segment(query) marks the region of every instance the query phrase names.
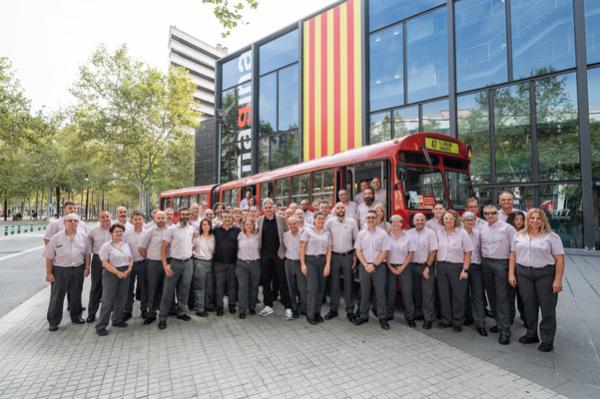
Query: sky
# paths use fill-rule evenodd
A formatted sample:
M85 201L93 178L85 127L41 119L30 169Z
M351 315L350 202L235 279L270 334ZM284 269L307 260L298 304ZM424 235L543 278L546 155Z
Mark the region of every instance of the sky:
M0 55L10 59L27 97L31 100L33 110L55 111L72 104L73 100L68 89L77 78L78 68L87 61L96 47L103 42L112 51L122 44L127 45L132 56L165 71L168 67L168 42L169 26L172 25L210 44L222 43L232 52L298 20L334 2L334 0L259 0L258 10L246 11L245 20L249 24L238 27L225 39L221 37L222 30L212 13L212 8L198 0L22 0L16 1L0 0Z

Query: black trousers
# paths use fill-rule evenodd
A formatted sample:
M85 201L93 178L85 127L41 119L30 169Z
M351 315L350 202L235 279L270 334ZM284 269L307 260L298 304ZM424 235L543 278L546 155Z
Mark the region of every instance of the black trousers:
M281 296L281 302L286 309L290 307L289 291L287 285L283 260L278 257L277 254L261 254L261 259L260 263L261 271L261 284L263 287L264 305L267 306L273 307L273 303L276 298L277 290L278 289Z
M47 313L47 320L51 326L58 326L62 320L65 295L69 292L69 309L71 320L75 320L79 318L81 314L81 299L84 277L84 265L76 267L54 267L53 272L55 280L51 285L51 289L50 300Z
M91 288L89 297L88 310L88 315L92 315L95 316L99 309L100 304L102 296L102 275L103 269L102 262L97 254L94 254L92 258L91 271Z
M139 290L140 310L143 314L148 311L148 287L146 273L147 264L146 260L134 262L132 271L129 277L129 284L128 293L124 309L124 312L131 313L133 309L133 305L135 298L135 293Z

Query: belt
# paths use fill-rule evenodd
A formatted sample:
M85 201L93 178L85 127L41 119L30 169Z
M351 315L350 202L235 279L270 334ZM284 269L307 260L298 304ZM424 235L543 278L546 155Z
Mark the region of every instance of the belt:
M204 259L199 257L193 256L193 259L198 260L209 262L213 261L211 260L213 259Z
M354 252L354 250L349 250L351 251L343 252L344 253L336 252L331 252L335 255L340 256L345 256L352 255Z
M186 262L191 260L193 258L189 257L191 258L181 259L175 258L171 258L169 259L177 261L182 262Z
M238 261L245 263L253 263L261 261L259 260L261 259L248 260L238 259Z
M518 267L528 269L535 270L539 270L548 268L556 266L553 264L551 264L539 267L530 266L520 265L522 264L517 264Z
M72 265L66 266L59 265L55 264L53 264L53 267L68 268L76 268L84 266L84 264L77 265L73 266Z
M295 262L299 262L301 260L299 259L295 259L287 258L288 257L284 258L289 261Z
M324 254L313 255L309 255L307 254L306 256L318 258L323 258L327 256Z

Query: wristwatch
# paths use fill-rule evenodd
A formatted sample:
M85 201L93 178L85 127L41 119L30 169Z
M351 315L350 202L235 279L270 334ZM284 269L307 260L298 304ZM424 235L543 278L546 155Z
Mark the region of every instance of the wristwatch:
M469 273L468 269L463 268L462 271L463 272L468 274Z

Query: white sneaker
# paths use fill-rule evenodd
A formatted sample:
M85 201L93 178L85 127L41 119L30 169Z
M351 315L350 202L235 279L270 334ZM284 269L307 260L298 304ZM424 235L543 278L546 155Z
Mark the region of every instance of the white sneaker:
M269 306L265 306L259 313L260 316L267 316L273 314L274 312L273 308L272 308Z
M291 308L287 308L285 311L285 316L283 317L287 320L291 320L293 319L293 315L292 310Z

